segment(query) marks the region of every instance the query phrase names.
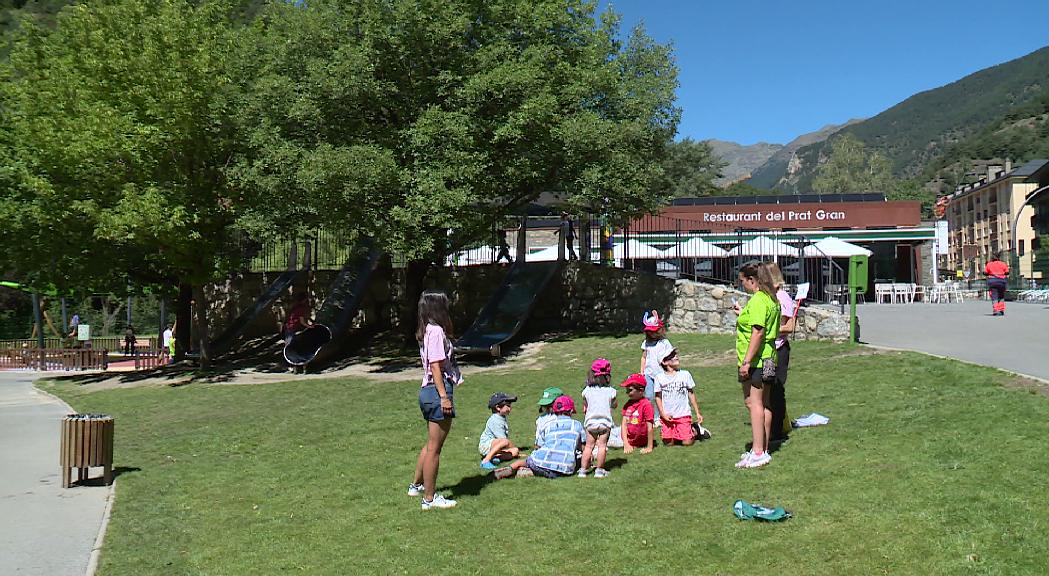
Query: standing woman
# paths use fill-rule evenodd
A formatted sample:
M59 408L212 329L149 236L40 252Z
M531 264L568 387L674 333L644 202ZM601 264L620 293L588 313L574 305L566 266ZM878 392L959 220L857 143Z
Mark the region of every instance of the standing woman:
M423 495L422 510L454 507L456 502L435 493L441 451L455 415L453 400L453 388L462 382L462 378L454 359L453 349L449 336L453 331L449 310L449 300L443 292L426 290L421 296L418 305L418 323L416 338L419 344L423 370L422 385L418 396L420 409L427 424L427 441L419 453L414 478L408 489L409 496Z
M787 439L788 433L784 427L787 413L785 395L785 388L790 356L790 345L787 335L794 332L796 321L796 303L784 288L785 280L779 267L775 262L767 263L777 300L780 306L780 325L775 344L776 377L771 390L770 406L772 414L770 442L781 442Z
M998 253L994 253L990 260L985 266L984 273L987 278L987 284L991 294L993 310L992 316L1005 316L1005 297L1009 272L1009 266L1001 261Z
M742 310L737 303L733 309L738 315L736 330L736 348L738 364L738 378L741 383L745 404L750 414L752 433L752 449L741 456L736 468L757 468L767 464L772 460L767 450L772 418L770 407L770 393L775 377L774 354L774 342L778 334L781 312L775 297L775 291L768 267L760 262L743 265L739 273L739 280L746 291L752 295Z

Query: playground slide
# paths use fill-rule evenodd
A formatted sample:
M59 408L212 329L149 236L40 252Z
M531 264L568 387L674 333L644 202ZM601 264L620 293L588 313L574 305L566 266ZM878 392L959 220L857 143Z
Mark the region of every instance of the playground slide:
M290 342L284 347L283 354L286 362L292 366L303 366L313 360L322 347L332 340L332 334L327 326L320 324L316 324L295 334Z
M560 268L560 262L538 262L526 263L518 261L509 271L503 283L495 292L472 325L455 344L456 350L465 353L501 355L501 345L515 336L531 313L539 297L552 279L557 275Z
M253 306L242 313L217 337L211 341L211 352L214 358L225 352L261 311L271 305L283 291L290 287L299 274L298 270L287 270L280 275L256 301Z
M365 256L351 257L345 264L333 283L330 292L316 313L315 330L308 329L295 335L291 343L286 346L284 352L285 358L290 365L301 366L313 360L324 346L335 337L343 336L350 329L380 255L378 250L370 249Z

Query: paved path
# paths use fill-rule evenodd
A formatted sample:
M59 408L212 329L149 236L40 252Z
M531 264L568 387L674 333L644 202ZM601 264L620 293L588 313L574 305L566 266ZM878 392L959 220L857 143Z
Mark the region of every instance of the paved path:
M936 304L864 304L857 309L861 325L860 339L863 343L920 351L1000 368L1036 377L1049 381L1049 307L1044 304L1009 302L1005 317L991 317L991 303L985 300L960 303Z
M24 576L84 576L102 520L109 492L108 486L78 486L63 490L58 462L60 420L69 410L65 404L35 390L31 383L37 376L31 373L0 371L0 520L0 574ZM101 475L101 469L92 469L93 475Z

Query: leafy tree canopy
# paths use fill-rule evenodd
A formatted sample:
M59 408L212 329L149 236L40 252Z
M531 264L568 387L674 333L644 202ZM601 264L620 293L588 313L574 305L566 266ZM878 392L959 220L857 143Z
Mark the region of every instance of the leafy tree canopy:
M666 185L673 197L697 197L723 194L722 190L715 185L713 181L721 176L720 172L727 164L714 155L709 143L696 141L689 138L669 144L664 165Z

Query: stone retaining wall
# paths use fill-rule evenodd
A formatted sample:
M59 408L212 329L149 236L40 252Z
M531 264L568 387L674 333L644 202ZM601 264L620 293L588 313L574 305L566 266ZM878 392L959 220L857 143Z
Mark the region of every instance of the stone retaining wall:
M748 295L730 287L663 278L652 274L598 266L590 263L570 262L563 266L560 278L553 280L541 296L524 330L531 334L552 331L601 332L639 332L644 311L654 308L665 314L669 311L669 328L671 332L734 334L736 316L731 310L733 296L745 305ZM492 265L432 270L424 282L424 287L446 290L452 301L451 316L458 334L465 331L501 283L510 267ZM375 272L354 326L371 331L401 326L410 321L416 302L405 301L405 270L380 266ZM215 335L241 311L252 305L253 301L278 274L241 274L209 289L211 330ZM811 306L801 310L795 339L845 341L848 337L848 318L834 310ZM296 284L259 315L245 333L247 337L276 333L280 328L292 291L306 289L304 275ZM314 276L312 298L315 303L322 302L338 271L321 271Z
M734 334L735 330L736 314L732 311L734 297L741 305L745 305L749 297L746 293L727 286L699 283L686 280L677 280L674 285L674 298L668 321L670 332L689 333ZM824 340L840 342L848 341L849 329L848 316L831 309L806 305L799 313L797 327L792 339L799 340Z

